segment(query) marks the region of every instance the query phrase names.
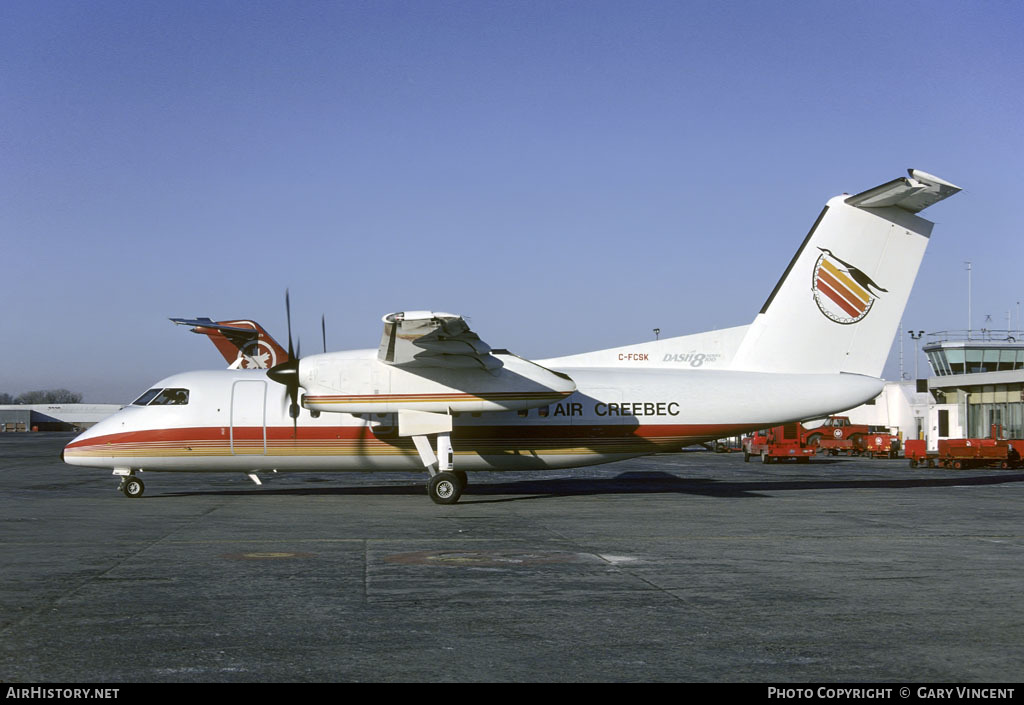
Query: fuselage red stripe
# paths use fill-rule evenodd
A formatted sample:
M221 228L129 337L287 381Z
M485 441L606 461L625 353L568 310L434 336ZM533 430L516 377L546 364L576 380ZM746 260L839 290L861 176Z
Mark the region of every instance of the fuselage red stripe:
M257 427L239 428L217 427L150 430L120 433L72 441L65 452L73 454L77 451L97 452L106 449L113 455L120 449L148 447L181 448L200 455L205 450L221 449L242 444L266 444L268 448L294 447L301 452L302 446L412 446L412 439L388 435L376 436L367 426L347 427L297 427L297 437L293 438L293 428L289 426L265 428ZM749 424L678 425L654 424L639 426L609 424L603 427L562 425L554 426L456 426L452 435L453 445L468 450L485 447L510 448L599 447L613 445L671 446L695 438L717 438L736 434L752 428Z

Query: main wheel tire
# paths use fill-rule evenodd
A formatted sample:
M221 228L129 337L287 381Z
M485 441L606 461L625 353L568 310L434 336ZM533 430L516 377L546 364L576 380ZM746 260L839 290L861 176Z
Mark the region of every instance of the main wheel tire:
M121 486L121 490L126 497L133 498L141 497L144 493L145 487L143 482L135 476L130 476L125 479Z
M438 504L448 505L457 503L463 491L463 486L460 482L458 476L453 472L445 471L430 477L427 483L428 493L432 501Z
M466 471L454 470L451 472L456 476L460 483L463 491L468 485L468 479Z

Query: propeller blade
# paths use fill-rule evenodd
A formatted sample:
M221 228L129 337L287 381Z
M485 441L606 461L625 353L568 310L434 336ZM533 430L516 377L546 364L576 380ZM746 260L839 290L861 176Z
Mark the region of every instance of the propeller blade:
M327 352L326 335L325 320L325 316L326 315L322 314L322 330L323 350L325 354Z
M300 359L299 354L293 347L291 326L290 299L289 292L286 288L286 314L288 334L288 360L277 365L267 371L268 378L285 386L287 397L289 401L289 414L293 421L293 438L297 438L297 421L300 411L298 402L299 386L298 376Z
M293 353L292 338L291 326L290 303L289 290L286 288L286 314L288 338L288 350L289 358L294 357Z

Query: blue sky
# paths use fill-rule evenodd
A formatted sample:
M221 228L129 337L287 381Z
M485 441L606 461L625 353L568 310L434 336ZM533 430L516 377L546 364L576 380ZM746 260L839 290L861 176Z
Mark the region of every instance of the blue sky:
M663 337L747 323L753 318L829 196L869 188L919 167L966 189L925 213L938 224L904 319L908 328L932 331L967 327L967 259L973 262L973 326L1016 327L1022 257L1019 168L1024 152L1024 4L1017 2L456 2L148 2L0 2L0 226L2 257L0 336L8 353L0 372L0 392L63 387L83 392L88 402L125 402L168 373L221 366L212 345L167 321L168 316L251 317L284 339L284 289L291 290L294 329L307 351L319 348L319 316L326 315L330 349L376 346L383 313L430 308L464 314L488 343L538 358L641 341L659 326ZM913 370L913 343L905 338L905 369Z

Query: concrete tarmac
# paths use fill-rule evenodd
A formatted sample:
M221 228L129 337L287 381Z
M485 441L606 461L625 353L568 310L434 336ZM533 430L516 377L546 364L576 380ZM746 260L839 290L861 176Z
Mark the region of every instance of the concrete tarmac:
M144 474L146 496L128 500L107 471L65 466L57 456L71 434L2 434L0 446L0 681L53 683L359 681L477 682L482 681L951 682L1016 682L1024 671L1024 617L1019 605L1024 580L1024 472L993 469L954 471L909 468L903 460L817 459L805 465L744 463L741 455L686 451L591 468L533 473L470 473L470 486L457 506L435 506L425 494L425 474L278 474L257 487L241 474Z

